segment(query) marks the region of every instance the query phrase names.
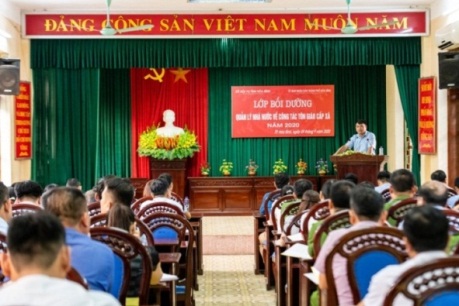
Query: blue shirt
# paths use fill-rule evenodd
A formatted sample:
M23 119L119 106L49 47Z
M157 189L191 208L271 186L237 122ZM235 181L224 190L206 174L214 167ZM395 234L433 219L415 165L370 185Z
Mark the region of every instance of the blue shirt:
M261 215L264 215L265 213L264 205L263 205L269 196L270 196L271 192L267 192L263 197L263 199L262 199L259 211ZM268 206L267 204L268 210L270 213L271 209L273 202L271 199L269 202L268 200Z
M449 197L446 204L451 208L454 208L455 204L459 199L459 195L457 195Z
M110 292L113 280L113 275L115 267L114 262L114 253L109 247L102 243L91 239L90 237L79 232L71 228L66 228L66 243L70 248L71 260L71 264L87 281L89 289Z
M358 134L353 135L346 144L347 147L357 152L367 153L370 147L372 148L371 154L375 154L376 143L376 139L374 134L368 131L362 136Z

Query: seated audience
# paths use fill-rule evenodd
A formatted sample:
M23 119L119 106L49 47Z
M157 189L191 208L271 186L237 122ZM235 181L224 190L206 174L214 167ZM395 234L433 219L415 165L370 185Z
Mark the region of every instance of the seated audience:
M115 227L131 234L139 238L139 233L136 228L135 216L132 210L128 207L124 205L115 205L109 212L107 225L110 227ZM140 284L141 277L143 273L142 270L141 259L140 254L131 261L131 278L127 295L129 297L137 297ZM151 277L150 284L154 285L158 284L162 276L161 265L159 261L159 255L154 246L145 246L151 258L153 266L153 271ZM128 302L127 304L133 304Z
M76 188L80 190L82 190L82 186L79 180L75 178L72 178L68 179L66 183L66 187Z
M12 218L12 203L9 197L9 193L8 188L2 183L4 182L0 182L0 233L6 235L8 231L8 223Z
M297 215L302 215L301 219L300 220L300 225L302 226L303 221L312 207L321 201L321 199L320 194L315 191L316 190L306 190L308 191L304 192L300 206L298 210ZM317 222L314 218L310 218L308 224L308 229L310 229L313 223ZM299 231L303 231L302 227Z
M65 279L67 273L71 267L70 260L70 249L65 245L66 237L64 228L56 217L43 211L32 214L28 214L16 217L11 222L7 238L9 252L1 254L3 271L11 280L0 288L0 306L23 305L33 306L44 305L67 305L71 306L92 305L120 305L116 299L107 293L87 290L75 282ZM88 257L86 261L92 261L94 257Z
M153 181L154 180L149 180L145 185L143 191L142 197L154 196L153 195L151 191L151 185Z
M438 209L442 210L445 209L446 204L448 197L448 191L445 185L438 181L433 180L425 183L421 186L417 192L417 199L418 205L432 205Z
M345 174L345 175L343 179L346 180L350 181L354 183L356 186L358 183L358 176L356 174L352 173L349 173Z
M182 205L174 200L173 200L168 197L169 187L169 186L166 180L162 179L154 179L151 185L151 191L154 197L152 200L146 201L145 202L141 204L140 209L141 210L145 207L151 204L163 202L170 204L180 209L187 218L191 218L191 214L188 212L184 212L184 209Z
M355 186L355 184L349 181L343 180L339 180L334 182L331 186L329 204L330 216L336 213L350 208L350 195L352 190ZM314 252L314 240L315 234L318 228L319 228L323 221L322 220L312 224L308 232L308 251L311 256L314 257L317 255ZM320 239L322 245L325 242L327 235L323 234Z
M43 190L41 186L36 182L29 180L16 183L14 187L16 195L16 203L25 203L32 204L40 206L40 197L42 196Z
M93 240L89 236L90 223L86 200L82 192L78 189L65 187L58 187L43 195L43 205L45 210L50 212L60 219L65 228L66 236L66 241L71 250L71 264L87 281L90 289L109 292L112 286L114 269L114 255L111 249L103 243Z
M447 176L445 172L442 170L435 170L431 175L431 180L438 181L445 185L447 187L448 191L448 196L450 197L456 195L457 195L457 193L455 189L449 186L448 185L446 180Z
M96 202L100 202L102 198L102 194L105 188L105 182L110 179L117 177L114 175L108 175L99 179L95 186L93 188L95 195L94 194L95 200Z
M107 213L110 209L115 203L124 205L130 207L134 199L135 190L131 183L127 179L116 177L115 177L105 180L104 185L105 186L102 195L101 202L100 200L101 213Z
M386 190L390 188L391 184L390 183L390 178L391 174L389 171L383 170L384 171L380 171L377 175L377 185L379 186L375 187L375 189L377 192L381 193Z
M174 185L173 182L173 178L171 174L167 173L163 173L158 176L158 179L162 179L166 181L168 185L168 189L166 194L170 199L173 189Z
M430 205L426 205L413 208L405 217L403 225L403 230L405 237L406 250L410 259L403 263L398 265L391 265L381 270L372 277L368 292L359 305L376 306L384 304L384 300L388 293L402 274L409 269L417 266L421 266L437 259L446 257L445 249L448 241L448 221L444 214L439 210ZM411 301L406 299L403 295L398 295L393 305L412 305Z
M391 196L391 200L384 205L384 210L388 211L390 207L402 201L413 197L416 191L415 180L412 172L406 169L398 169L391 174L390 182L391 184L390 190ZM395 225L396 221L389 217L388 221L391 225Z
M454 189L457 194L457 195L449 197L447 201L447 206L451 208L459 209L459 206L455 207L455 206L459 204L455 204L459 201L459 177L456 177L454 181Z
M274 182L275 190L277 190L282 189L285 185L289 184L289 179L290 181L288 174L284 173L279 173L274 175ZM264 204L269 197L271 195L272 191L264 194L259 210L260 214L263 215L265 214ZM270 213L273 202L272 200L267 203L268 211L268 213Z
M312 182L306 179L299 179L294 183L293 190L294 190L293 195L294 199L292 201L288 201L281 204L281 205L277 211L275 211L275 215L278 231L283 232L287 228L294 216L293 214L284 220L284 228L280 228L280 218L282 214L291 204L297 203L301 202L304 192L308 190L312 190L313 186Z
M351 191L349 216L352 226L349 228L338 229L330 232L318 255L317 259L314 266L319 272L319 289L326 290L328 285L325 275L325 259L343 236L352 231L383 225L386 217L383 211L384 201L381 195L373 189L361 186L357 186ZM332 268L334 272L334 279L336 286L339 305L354 305L351 290L348 282L346 268L346 261L343 257L335 255L332 261Z
M84 194L88 204L91 204L97 202L95 198L95 193L93 189L88 189L90 190L87 190Z

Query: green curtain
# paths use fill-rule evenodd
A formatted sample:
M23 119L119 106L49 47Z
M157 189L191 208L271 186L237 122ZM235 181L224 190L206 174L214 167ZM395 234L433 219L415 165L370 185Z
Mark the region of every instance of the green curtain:
M68 39L62 40L50 39L31 40L31 69L44 68L105 68L164 67L212 68L219 67L286 67L309 66L344 66L367 65L412 65L421 63L421 55L420 51L421 41L419 37L404 37L400 38L376 37L374 38L322 38L294 39L290 38L246 39L135 39Z
M287 164L289 173L294 175L296 162L302 157L308 164L307 174L316 175L315 162L321 158L328 160L331 155L355 133L355 121L361 117L369 121L369 129L377 135L378 145L386 146L386 111L385 66L361 67L311 67L281 68L213 69L209 69L209 162L212 166L211 175L220 175L218 169L224 158L234 163L233 175L240 176L245 175L245 167L250 159L254 159L260 166L258 170L259 175L272 175L272 168L275 161L280 158ZM258 85L299 85L301 84L335 84L335 137L311 138L231 138L231 86ZM332 164L328 162L330 170Z
M33 127L34 125L33 139L34 157L32 161L32 179L37 181L44 185L51 183L64 185L68 178L77 177L86 187L93 182L94 175L95 157L93 153L97 145L95 132L98 124L97 116L99 111L99 70L95 69L76 70L58 69L38 69L33 71L34 114Z
M129 70L114 70L84 69L80 70L66 69L35 69L33 73L34 105L34 128L33 139L34 157L32 161L32 179L37 181L44 185L51 183L64 185L68 178L74 177L80 179L85 190L91 188L99 177L108 174L114 174L122 176L130 176L130 109Z
M418 149L418 80L420 76L420 65L397 65L395 68L396 77L403 109L406 123L412 142L412 153L411 170L416 178L416 182L420 185L420 157Z

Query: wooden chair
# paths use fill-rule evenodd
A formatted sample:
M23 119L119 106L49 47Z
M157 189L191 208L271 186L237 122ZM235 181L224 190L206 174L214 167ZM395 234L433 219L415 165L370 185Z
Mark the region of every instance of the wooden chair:
M34 213L38 211L42 210L42 207L37 205L26 203L20 203L12 205L12 213L13 217L15 217L30 213Z
M325 259L325 273L328 289L321 294L326 297L321 301L326 301L325 305L338 305L338 301L336 287L341 284L335 284L333 265L336 255L340 255L346 259L346 272L355 305L359 303L367 293L372 276L380 270L388 265L402 263L406 258L405 245L403 239L403 233L399 230L394 228L379 226L375 227L352 231L343 236Z
M184 202L183 200L177 193L173 192L171 194L171 199L175 201L180 204L181 204L183 210L184 208Z
M444 209L443 212L446 216L448 220L449 224L449 229L450 233L459 234L459 211L451 209Z
M459 283L457 280L459 276L459 257L454 256L448 258L438 259L432 262L411 268L401 275L394 286L388 294L384 302L384 306L389 306L393 305L396 298L400 293L408 299L412 301L412 305L428 305L432 306L455 305L459 305Z
M398 226L399 224L410 209L417 206L417 199L413 198L408 198L397 203L390 207L388 211L387 218L388 220L391 219L395 220L396 223L395 226Z
M280 228L279 230L284 233L285 233L288 227L289 227L299 210L300 202L296 202L298 203L293 203L287 207L281 215L280 220ZM290 220L290 223L286 225L286 220L289 216L293 216L291 215L295 216ZM300 228L298 225L298 232ZM290 232L292 230L291 226L290 228Z
M154 239L149 229L145 223L139 219L140 218L135 217L136 226L138 229L142 238L141 241L145 236L145 244L149 246L154 246ZM100 214L90 218L90 226L91 228L96 227L107 227L108 218L108 214Z
M318 221L323 220L329 216L330 215L329 204L329 200L325 200L318 203L311 208L304 219L300 227L301 229L302 227L302 232L304 241L307 243L308 240L309 226L311 219Z
M185 303L186 306L194 305L193 287L195 269L194 264L195 265L193 248L195 243L195 237L193 234L193 228L189 222L181 215L174 213L162 213L160 212L149 215L143 220L152 233L161 228L168 228L174 231L177 237L175 244L170 245L172 252L178 252L182 251L182 256L181 261L183 264L184 270L184 274L178 276L184 280L184 286L185 284L184 292L177 292L177 301L181 301Z
M391 199L391 194L389 188L386 189L382 191L381 190L381 195L384 199L384 200L386 203L390 201Z
M350 227L349 210L344 210L346 211L341 211L327 217L323 222L318 228L315 234L314 239L314 253L316 257L319 254L321 246L321 238L323 234L327 234L332 231L337 229Z
M90 234L92 239L102 242L111 248L116 256L115 265L122 265L115 268L115 284L119 283L119 286L115 286L116 291L119 300L122 305L125 305L128 286L131 279L131 270L130 261L140 255L142 266L142 275L139 287L139 305L144 305L148 304L148 298L152 268L152 264L150 256L145 248L141 243L139 239L124 231L115 228L101 227L95 227L90 229Z
M88 212L90 217L96 216L97 215L101 213L101 211L100 202L95 202L88 205Z
M87 282L80 274L75 268L71 267L69 271L68 271L66 275L66 279L70 280L79 284L84 288L88 290L89 288Z
M279 209L280 210L282 205L286 202L287 202L291 201L295 199L293 195L284 195L286 196L279 197L275 200L272 206L270 214L270 218L269 218L271 222L273 227L273 231L274 231L276 235L281 233L282 231L278 226L277 220L275 214L277 209Z
M146 196L148 197L143 197L134 202L131 206L132 211L137 215L140 210L140 207L144 202L149 201L150 201L154 198L151 196Z
M270 202L274 202L275 200L281 196L281 194L282 190L278 189L280 190L275 190L271 192L267 198L262 204L264 208L264 213L266 220L269 220L270 216L270 211L268 207L268 203Z
M166 202L156 202L154 203L148 204L148 205L144 207L136 214L139 219L142 220L149 216L149 215L157 213L169 213L178 214L183 217L184 217L184 213L176 206Z
M455 189L448 186L447 189L448 197L456 196L457 194L456 190Z

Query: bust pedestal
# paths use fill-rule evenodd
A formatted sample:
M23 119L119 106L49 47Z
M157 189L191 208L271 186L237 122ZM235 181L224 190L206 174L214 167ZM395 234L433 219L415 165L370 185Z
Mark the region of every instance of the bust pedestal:
M174 185L173 192L177 193L180 197L184 198L185 194L186 182L186 167L187 159L162 160L153 158L150 158L150 178L155 179L161 174L167 172L172 176Z

